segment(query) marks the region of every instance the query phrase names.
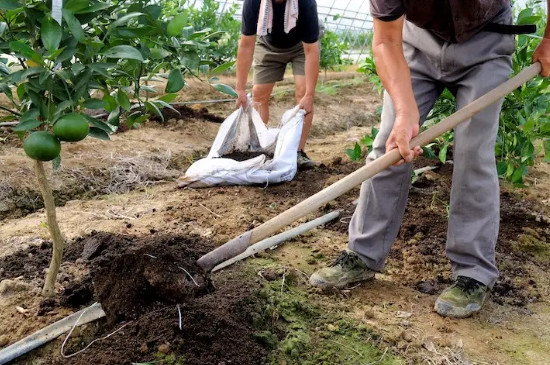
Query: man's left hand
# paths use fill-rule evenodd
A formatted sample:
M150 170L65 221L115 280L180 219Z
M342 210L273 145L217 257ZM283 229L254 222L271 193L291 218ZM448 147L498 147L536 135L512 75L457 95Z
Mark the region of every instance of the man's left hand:
M550 38L542 38L542 39L535 51L532 58L533 63L537 61L541 63L542 69L541 74L544 78L550 76Z
M305 110L306 114L308 114L313 112L314 101L314 97L312 96L306 95L301 99L299 104L301 109Z

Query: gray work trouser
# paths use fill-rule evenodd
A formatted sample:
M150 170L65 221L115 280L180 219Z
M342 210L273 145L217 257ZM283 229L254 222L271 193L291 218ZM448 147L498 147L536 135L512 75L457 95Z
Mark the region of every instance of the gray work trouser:
M499 276L495 261L495 248L499 226L499 186L495 163L494 148L502 99L455 128L454 143L454 160L446 252L452 263L454 276L465 276L473 278L491 287ZM411 70L412 86L420 114L420 124L424 121L439 95L446 86L454 95L459 109L507 80L511 72L511 56L515 47L514 36L482 31L466 42L459 44L446 42L409 22L405 22L403 35L405 56ZM411 180L411 163L398 166L393 166L362 184L359 203L349 226L349 248L360 255L371 269L378 271L382 270L389 251L397 236L406 206ZM372 152L368 155L367 163L385 154L385 143L392 129L395 118L395 111L390 96L385 92L380 132L375 139ZM507 11L494 20L500 23L511 23L511 11Z

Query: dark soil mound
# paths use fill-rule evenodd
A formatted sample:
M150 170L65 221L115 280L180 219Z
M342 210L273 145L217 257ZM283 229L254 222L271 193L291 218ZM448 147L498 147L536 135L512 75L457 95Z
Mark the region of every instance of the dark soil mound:
M272 159L274 155L266 154L265 154L261 152L242 152L236 151L221 157L231 159L238 161L245 161L256 157L262 155L266 155L267 159Z
M107 339L95 343L91 348L72 358L61 360L54 356L44 359L43 364L127 364L135 362L167 361L174 364L260 364L269 351L254 337L252 293L254 283L244 285L241 277L231 277L229 273L219 277L219 290L215 290L209 278L195 263L198 258L212 249L213 245L197 236L178 236L155 234L145 237L118 235L95 231L89 236L70 242L65 253L64 262L83 259L89 268L90 274L78 280L67 278L71 283L67 285L59 301L61 305L77 308L89 305L94 301L101 302L108 319L98 321L67 342L66 354L75 352L94 339L104 337L121 327L126 326ZM32 247L24 252L3 258L0 267L10 277L20 276L33 277L32 272L40 272L47 266L52 246L45 242L43 247ZM55 301L46 300L40 307L40 315L46 314L60 305ZM19 359L17 363L24 364L31 359L30 354ZM37 256L43 256L45 260L39 261ZM36 255L28 255L32 251Z
M176 359L187 364L259 364L268 352L253 338L254 330L247 306L251 293L239 280L228 280L220 285L220 290L214 291L210 280L195 264L197 259L213 247L198 237L192 237L154 235L141 238L98 233L84 239L81 246L81 256L89 258L95 299L101 302L107 316L107 321L88 334L90 339L106 336L125 323L125 328L107 340L97 343L89 350L68 361L64 359L63 364L126 364L132 362L147 362L163 357ZM82 345L76 341L70 345L68 352L77 351Z
M193 118L200 119L216 123L221 123L225 120L222 117L209 113L208 109L204 108L204 107L198 110L189 107L185 105L175 105L173 106L176 111L168 108L163 108L161 111L163 115L165 121L172 119L184 119ZM162 120L158 116L154 115L149 119L159 122Z
M181 320L181 330L177 304L163 306L142 314L137 320L130 321L124 329L106 340L98 342L85 352L71 359L54 361L53 364L128 364L132 362L152 362L164 359L171 364L201 365L212 364L237 364L246 365L261 364L268 351L254 339L251 315L247 313L250 294L240 281L224 282L217 291L180 304ZM113 326L103 325L86 341L107 335L122 325ZM69 354L79 350L83 346L75 341L68 349Z
M101 262L100 267L93 270L93 281L96 301L101 302L111 324L124 320L135 319L153 303L181 303L192 297L205 294L211 286L210 281L195 263L199 256L179 247L172 247L159 244L146 246L120 255L111 260Z
M0 280L15 278L21 276L28 280L44 277L43 270L48 267L51 259L52 249L52 245L51 241L43 241L39 246L31 246L27 249L18 251L11 255L0 257ZM64 254L64 261L73 261L77 259L79 255L75 255L75 251L73 250Z

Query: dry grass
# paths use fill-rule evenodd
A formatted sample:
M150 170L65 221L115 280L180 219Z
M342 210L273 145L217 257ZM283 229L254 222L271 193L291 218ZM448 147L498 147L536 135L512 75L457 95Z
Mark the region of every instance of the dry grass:
M169 168L172 157L171 151L168 150L161 154L153 154L137 153L131 156L121 154L113 153L108 157L101 159L101 168L96 168L92 169L83 167L75 168L62 168L59 172L54 174L54 180L63 184L67 188L74 184L87 187L89 190L93 190L100 194L123 194L135 189L147 187L162 182L174 180L180 174L179 171ZM63 186L56 186L55 189L63 189Z
M90 198L106 194L123 194L138 189L146 188L163 182L175 180L181 173L177 170L171 168L172 156L170 149L155 154L139 153L130 156L116 153L112 153L109 157L89 157L98 159L101 167L93 166L63 167L59 170L50 172L50 182L59 205L66 201L75 199ZM39 209L43 206L40 194L34 183L35 179L32 171L24 169L0 178L0 213L14 210L19 206L27 212Z
M126 193L136 188L142 187L146 187L163 182L173 180L179 176L181 172L169 168L171 160L171 153L168 149L164 155L150 155L138 154L134 156L111 155L110 159L113 163L108 170L110 176L109 183L105 189L105 193Z
M428 347L424 346L427 351L424 351L422 362L423 363L431 365L473 365L478 363L472 362L467 359L464 354L463 348L437 347L439 348L432 347Z

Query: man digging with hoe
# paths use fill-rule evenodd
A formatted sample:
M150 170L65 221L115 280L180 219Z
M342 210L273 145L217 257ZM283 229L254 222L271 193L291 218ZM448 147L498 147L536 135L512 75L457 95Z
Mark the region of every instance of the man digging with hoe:
M371 13L374 18L374 36L372 48L378 73L385 88L381 127L367 160L368 164L388 151L397 148L404 160L363 183L359 202L349 226L349 249L341 254L333 264L314 273L309 280L312 285L323 288L343 288L352 283L372 279L383 267L391 247L397 236L407 202L412 166L410 162L422 152L421 147L409 148L409 142L417 133L441 92L447 87L454 95L459 109L507 80L512 70L512 57L515 47L514 34L534 31L532 26L512 26L512 11L510 0L480 0L462 1L440 0L371 0ZM442 316L460 318L469 316L481 309L488 292L497 280L499 274L495 261L495 248L499 227L499 183L496 169L494 146L498 128L502 99L455 128L454 143L454 160L446 252L452 264L455 283L441 293L435 304L435 310ZM550 30L547 26L544 37L533 55L533 60L541 63L543 77L550 75Z

